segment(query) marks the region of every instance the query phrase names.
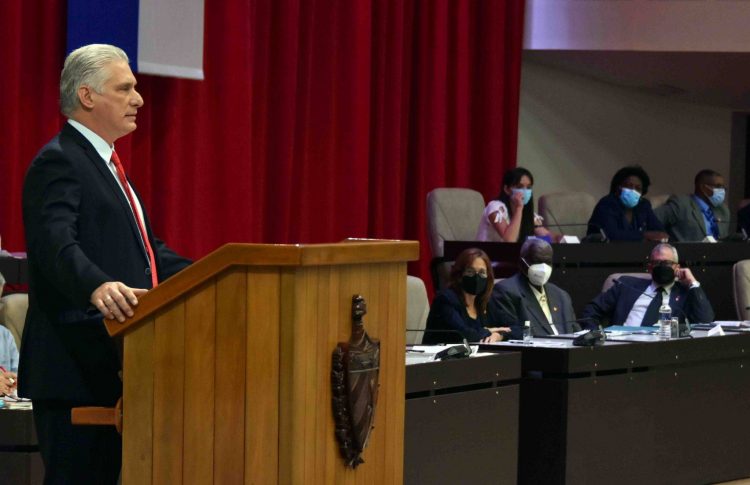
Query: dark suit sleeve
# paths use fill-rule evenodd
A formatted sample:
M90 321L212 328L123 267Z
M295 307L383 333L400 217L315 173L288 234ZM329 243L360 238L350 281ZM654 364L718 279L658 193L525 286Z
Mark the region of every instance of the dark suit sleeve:
M580 318L582 326L590 329L597 328L598 325L604 325L610 321L614 312L619 296L620 289L619 285L615 284L605 292L599 294L589 303L585 307Z
M709 300L701 287L688 289L685 307L685 317L692 323L712 323L715 319L715 315Z
M641 203L643 208L643 213L646 220L645 229L647 231L665 231L664 226L660 220L656 215L652 207L650 202L646 199L642 199Z
M514 298L510 291L498 285L493 290L490 301L488 305L488 310L492 324L498 326L515 326L523 328L524 324L521 317L520 298Z
M490 336L491 332L479 324L478 320L474 321L468 321L461 310L460 303L457 297L450 295L446 292L442 292L436 296L430 309L430 313L428 317L428 329L434 329L455 330L470 342L476 342L486 337ZM431 338L430 341L436 341ZM451 339L443 339L446 341Z
M572 304L572 300L570 296L567 292L560 289L561 296L563 308L564 310L563 315L566 320L566 324L568 332L576 332L581 330L581 326L576 320L575 311Z
M750 235L750 204L737 212L737 220L738 218L737 227L737 232L741 232L743 228L746 233Z
M165 280L190 265L192 261L177 254L162 241L158 238L154 238L156 254L158 259L159 277L160 281Z
M661 223L667 229L676 224L679 220L679 207L678 202L675 196L670 196L666 203L655 209L654 208L654 213Z
M48 152L34 161L26 177L24 188L24 216L29 252L39 259L37 266L45 268L47 278L52 282L57 290L81 307L86 307L94 290L104 283L113 280L86 256L82 250L78 240L77 225L81 195L81 183L70 163L60 153Z

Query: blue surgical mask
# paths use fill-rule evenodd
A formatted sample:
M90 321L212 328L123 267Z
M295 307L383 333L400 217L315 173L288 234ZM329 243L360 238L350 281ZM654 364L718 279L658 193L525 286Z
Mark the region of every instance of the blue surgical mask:
M523 198L522 200L524 207L531 200L532 194L532 189L530 188L514 188L513 187L512 192L514 194L519 192L523 194Z
M724 201L725 197L725 188L713 188L713 194L709 198L711 203L714 207L718 207L722 205Z
M628 188L622 187L619 198L622 204L629 208L634 208L639 202L641 195L638 191Z

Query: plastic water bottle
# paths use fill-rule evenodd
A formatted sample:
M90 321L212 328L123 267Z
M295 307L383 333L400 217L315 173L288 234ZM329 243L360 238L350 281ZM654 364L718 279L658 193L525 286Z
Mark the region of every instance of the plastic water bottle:
M660 340L670 340L672 333L672 315L671 308L668 303L664 302L659 309L659 320L660 328L658 333Z
M523 335L523 339L524 345L532 345L532 341L533 337L531 329L531 325L530 321L526 320L524 324Z

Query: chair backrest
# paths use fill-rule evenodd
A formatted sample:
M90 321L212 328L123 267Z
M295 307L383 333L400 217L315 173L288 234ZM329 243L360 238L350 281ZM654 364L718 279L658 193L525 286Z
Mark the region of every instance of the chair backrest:
M485 205L484 197L478 191L462 188L437 188L427 193L427 216L428 234L433 258L443 256L444 252L443 242L447 240L475 240Z
M407 275L406 322L406 343L409 345L417 345L421 343L423 338L424 332L429 311L429 302L425 285L423 281L417 277Z
M740 201L738 206L738 210L740 210L746 206L750 204L750 199L746 198Z
M16 346L20 349L21 341L28 305L28 295L20 293L3 296L0 300L0 323L8 328L16 341Z
M649 200L651 204L653 209L655 209L660 206L666 203L670 196L670 194L662 194L650 195L650 194L644 197Z
M602 287L602 292L607 291L610 287L614 285L614 281L618 279L623 276L628 276L640 278L645 279L651 279L651 274L644 272L637 273L618 273L610 274L606 279Z
M733 279L734 299L738 320L750 320L750 311L746 309L750 304L750 260L743 260L736 263L733 267Z
M574 235L582 238L586 235L588 222L596 204L596 199L591 194L584 192L558 192L541 195L538 202L538 214L544 218L544 226L556 232L561 230L567 235ZM563 226L558 229L558 225Z

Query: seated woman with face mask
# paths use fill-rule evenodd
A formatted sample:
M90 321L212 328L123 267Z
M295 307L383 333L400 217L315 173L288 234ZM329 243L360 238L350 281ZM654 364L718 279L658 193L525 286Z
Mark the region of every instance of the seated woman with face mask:
M515 338L522 338L522 329L496 325L487 315L487 304L493 288L494 278L489 258L483 251L475 248L470 248L463 251L457 258L451 270L449 287L437 294L432 303L428 317L423 342L425 344L448 343L460 342L464 338L470 342L494 342L507 339L510 334Z
M534 177L526 168L518 167L506 172L503 178L502 188L497 198L489 202L484 211L477 234L476 239L482 241L517 242L525 240L529 236L540 237L551 242L557 242L562 236L554 233L543 226L543 219L534 210L533 189Z
M606 238L612 241L640 241L644 240L666 241L668 236L661 221L657 218L649 201L642 196L647 194L650 183L650 179L647 173L638 165L624 167L616 172L611 181L609 194L601 199L595 207L588 224L588 234L601 234Z
M532 335L539 337L572 333L582 329L576 320L570 295L562 289L548 281L552 273L553 250L550 244L541 239L529 239L522 245L519 260L519 272L513 276L500 282L495 286L489 305L490 320L506 325L522 327L526 321L530 322Z

